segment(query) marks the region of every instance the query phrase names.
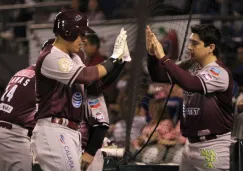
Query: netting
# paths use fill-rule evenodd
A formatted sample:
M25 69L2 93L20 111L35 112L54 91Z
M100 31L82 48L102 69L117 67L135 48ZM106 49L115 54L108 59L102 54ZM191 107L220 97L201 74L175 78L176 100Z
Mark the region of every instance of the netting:
M128 95L130 100L128 104L131 109L130 112L133 111L136 113L130 113L126 123L132 125L125 128L132 129L125 134L130 138L126 138L127 162L132 162L150 164L173 163L178 164L182 147L185 139L180 134L178 118L181 108L180 91L178 87L174 90L170 85L156 83L152 83L146 69L146 52L144 55L144 66L139 66L138 61L142 59L139 55L138 56L136 51L133 60L135 63L133 66L136 77L131 78L133 82L131 89L137 93ZM188 30L190 24L195 24L197 21L190 22L190 15L183 16L175 16L171 18L163 17L164 21L159 23L150 19L157 15L166 14L188 14L191 6L191 2L185 6L190 7L183 10L172 8L170 2L164 2L156 2L148 3L146 7L150 10L147 16L148 20L147 24L150 26L163 45L167 54L175 61L180 59L181 57L185 58L186 51L184 48ZM138 49L145 49L145 44L141 43ZM173 91L173 97L168 97L172 92ZM142 71L138 72L138 68L142 68ZM139 85L135 84L139 81ZM169 105L171 109L167 109ZM141 24L143 28L144 29L143 24Z
M121 153L120 155L108 156L105 158L110 161L116 159L114 166L118 166L129 163L144 164L167 164L169 163L178 164L181 156L181 152L185 142L185 138L180 133L180 124L179 119L182 109L182 90L176 86L172 90L171 85L151 82L147 69L147 56L145 46L145 26L149 25L163 46L165 51L170 58L175 61L183 60L189 57L187 50L187 41L191 33L190 28L191 25L201 23L214 23L217 27L222 26L221 30L224 35L221 51L221 56L230 66L234 67L235 57L235 48L237 45L237 41L232 43L232 36L236 36L236 32L232 31L229 25L236 21L228 21L215 18L211 19L208 15L219 14L223 11L215 1L205 0L200 1L180 0L142 0L140 1L133 1L133 11L128 13L124 12L120 12L117 16L121 16L125 13L129 19L112 21L91 22L91 26L97 33L101 40L101 46L100 51L102 55L109 56L112 52L114 42L117 35L122 27L126 29L128 35L127 39L132 59L132 63L127 64L126 68L112 90L111 95L108 95L108 102L111 125L109 132L109 137L119 149L125 149L125 154ZM45 40L54 36L50 30L52 25L48 28L42 28L37 25L32 27L30 37L30 63L35 63L36 57L40 46ZM194 15L190 16L190 9L193 14L199 13L204 15L199 17ZM114 88L117 92L113 92Z

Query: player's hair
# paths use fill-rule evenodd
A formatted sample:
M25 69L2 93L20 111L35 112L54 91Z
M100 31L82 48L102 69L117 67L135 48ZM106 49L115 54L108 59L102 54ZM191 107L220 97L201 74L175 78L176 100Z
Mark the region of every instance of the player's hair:
M191 26L191 32L199 35L199 37L204 43L204 45L205 47L210 45L211 44L215 44L215 48L213 52L214 55L217 56L219 55L219 52L221 40L221 33L218 28L213 25L209 24L208 25L204 24L199 24Z
M96 35L98 34L90 34L86 35L86 37L88 41L91 45L96 45L99 50L100 46L100 40L98 36Z

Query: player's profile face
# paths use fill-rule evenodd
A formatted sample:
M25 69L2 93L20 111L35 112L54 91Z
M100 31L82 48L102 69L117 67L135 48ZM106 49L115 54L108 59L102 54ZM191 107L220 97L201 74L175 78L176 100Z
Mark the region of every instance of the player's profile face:
M204 42L201 40L200 39L198 34L194 33L192 33L190 37L189 42L188 49L191 55L191 58L198 59L202 59L208 56L209 52L208 47L206 47L204 46Z
M78 36L76 40L70 44L69 49L70 49L69 52L74 53L75 53L79 52L82 47L82 41L80 36Z
M88 40L84 42L84 46L83 47L85 54L87 54L88 57L91 57L96 51L96 45L92 45Z

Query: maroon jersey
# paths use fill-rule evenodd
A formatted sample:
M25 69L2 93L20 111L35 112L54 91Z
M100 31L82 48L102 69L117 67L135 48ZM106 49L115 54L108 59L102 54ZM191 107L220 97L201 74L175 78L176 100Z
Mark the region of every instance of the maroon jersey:
M160 60L156 59L150 55L148 63L148 67L152 80L156 82L169 82L178 84L182 88L184 89L183 98L183 113L181 117L181 128L183 136L188 137L194 137L212 134L220 135L232 131L233 119L232 94L233 90L233 80L230 72L221 61L213 62L203 67L194 61L190 60L186 62L183 62L178 66L166 57Z
M187 137L191 137L202 136L211 134L216 135L220 135L232 131L233 121L233 108L232 103L233 81L232 76L228 69L220 62L214 62L203 68L202 68L196 63L190 67L189 71L193 74L197 75L201 82L204 91L203 95L202 93L183 91L183 117L181 117L181 122L182 134Z
M36 107L35 85L35 66L31 66L18 72L12 77L7 86L4 93L1 98L0 109L0 120L6 121L15 124L19 125L23 127L32 129L35 125L34 115Z
M44 118L49 117L60 117L68 119L75 122L81 122L81 116L84 111L85 100L84 96L83 85L74 83L77 76L82 72L83 75L85 75L89 72L77 54L72 54L72 58L67 54L63 52L54 46L50 45L47 45L38 58L36 66L36 85L37 107L37 112L35 116L36 119ZM89 78L85 77L83 83L89 83ZM97 70L98 73L97 68L92 68Z

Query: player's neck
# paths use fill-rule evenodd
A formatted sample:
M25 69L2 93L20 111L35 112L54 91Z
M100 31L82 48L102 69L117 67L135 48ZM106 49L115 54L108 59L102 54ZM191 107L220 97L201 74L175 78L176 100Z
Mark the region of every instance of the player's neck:
M198 61L201 66L204 67L209 64L213 62L217 61L217 57L216 56L212 54L213 55L210 55L206 57L201 60Z
M53 46L54 46L65 53L69 54L69 53L66 47L68 46L63 42L61 42L56 39L54 43L53 42Z

